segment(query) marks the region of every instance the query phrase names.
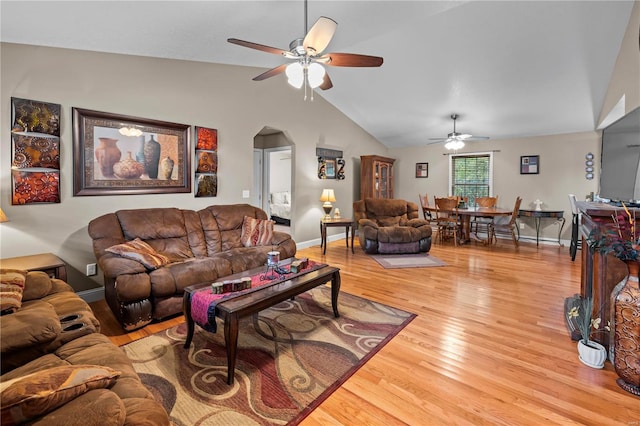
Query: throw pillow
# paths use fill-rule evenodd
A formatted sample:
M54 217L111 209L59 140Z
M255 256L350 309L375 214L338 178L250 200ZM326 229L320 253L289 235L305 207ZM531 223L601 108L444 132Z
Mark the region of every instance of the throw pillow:
M245 216L243 221L241 237L241 242L245 247L258 246L264 246L272 244L274 228L274 222L270 220L256 219L246 216Z
M24 287L27 272L22 270L10 269L0 269L0 312L2 315L15 312L21 307Z
M105 251L127 258L137 261L142 264L148 269L156 269L171 262L168 257L157 252L150 246L139 238L133 240L122 244L112 246L106 249Z
M41 371L0 383L0 412L3 424L14 424L30 420L48 413L90 390L94 389L107 388L113 385L121 373L108 367L89 365L64 365Z

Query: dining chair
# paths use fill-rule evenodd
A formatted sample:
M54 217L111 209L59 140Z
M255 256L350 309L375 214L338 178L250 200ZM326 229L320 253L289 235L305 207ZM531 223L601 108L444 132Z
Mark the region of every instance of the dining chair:
M483 231L486 232L487 238L487 243L490 244L491 240L489 237L489 230L490 224L494 222L494 216L478 216L471 219L471 228L477 236L479 231ZM498 200L498 196L492 197L486 196L488 197L479 197L475 198L475 202L478 207L482 207L486 208L497 207Z
M579 228L581 221L581 214L577 207L575 194L568 194L569 199L572 213L572 226L571 231L570 252L571 260L575 261L576 254L578 249L581 249L582 245L581 238L579 238Z
M518 238L516 237L517 229L517 224L516 220L518 216L522 199L518 196L516 199L513 211L508 221L508 222L499 219L507 219L505 218L496 218L492 224L490 224L489 229L490 234L488 239L493 242L494 240L497 244L497 234L506 235L510 235L516 247L518 247Z
M434 200L436 208L436 217L438 229L437 237L442 245L445 239L453 237L454 243L457 247L459 236L461 233L462 229L458 207L459 202L457 198L442 198L434 197Z
M419 193L420 206L421 206L424 218L426 220L431 224L429 225L437 225L437 220L435 216L429 208L428 194L423 195Z

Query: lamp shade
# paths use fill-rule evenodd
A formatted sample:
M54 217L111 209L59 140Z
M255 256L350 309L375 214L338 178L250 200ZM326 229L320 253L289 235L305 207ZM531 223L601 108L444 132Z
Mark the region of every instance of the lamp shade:
M288 79L288 83L292 86L296 88L301 88L304 82L304 70L302 66L299 62L293 62L286 67L285 72Z
M322 196L321 194L320 201L325 202L334 202L336 201L334 191L333 189L323 189Z
M0 223L9 221L7 217L4 213L0 207Z

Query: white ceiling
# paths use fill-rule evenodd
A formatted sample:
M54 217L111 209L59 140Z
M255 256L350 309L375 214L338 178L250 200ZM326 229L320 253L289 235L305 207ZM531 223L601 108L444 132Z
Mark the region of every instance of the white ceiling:
M309 28L319 16L327 16L338 22L337 32L326 51L368 54L385 58L381 68L349 68L327 67L335 87L318 93L388 147L421 146L431 137L443 137L452 130L451 113L458 113L457 131L499 139L594 130L634 2L628 1L339 1L311 0L308 5ZM226 38L233 37L288 50L289 42L304 35L304 1L137 1L69 1L0 1L1 41L8 42L268 68L284 63L282 57L226 43ZM246 84L272 84L282 86L282 90L297 90L288 86L283 75L260 82L250 81Z

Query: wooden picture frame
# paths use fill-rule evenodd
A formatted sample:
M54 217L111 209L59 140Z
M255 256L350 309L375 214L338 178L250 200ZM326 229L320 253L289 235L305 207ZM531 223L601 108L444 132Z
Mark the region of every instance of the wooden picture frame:
M124 195L152 193L184 193L191 192L191 172L190 129L189 125L83 109L72 107L73 128L74 196L103 195Z
M415 177L418 178L428 178L428 163L416 163Z
M540 164L539 155L530 155L526 156L520 156L520 174L539 174Z

